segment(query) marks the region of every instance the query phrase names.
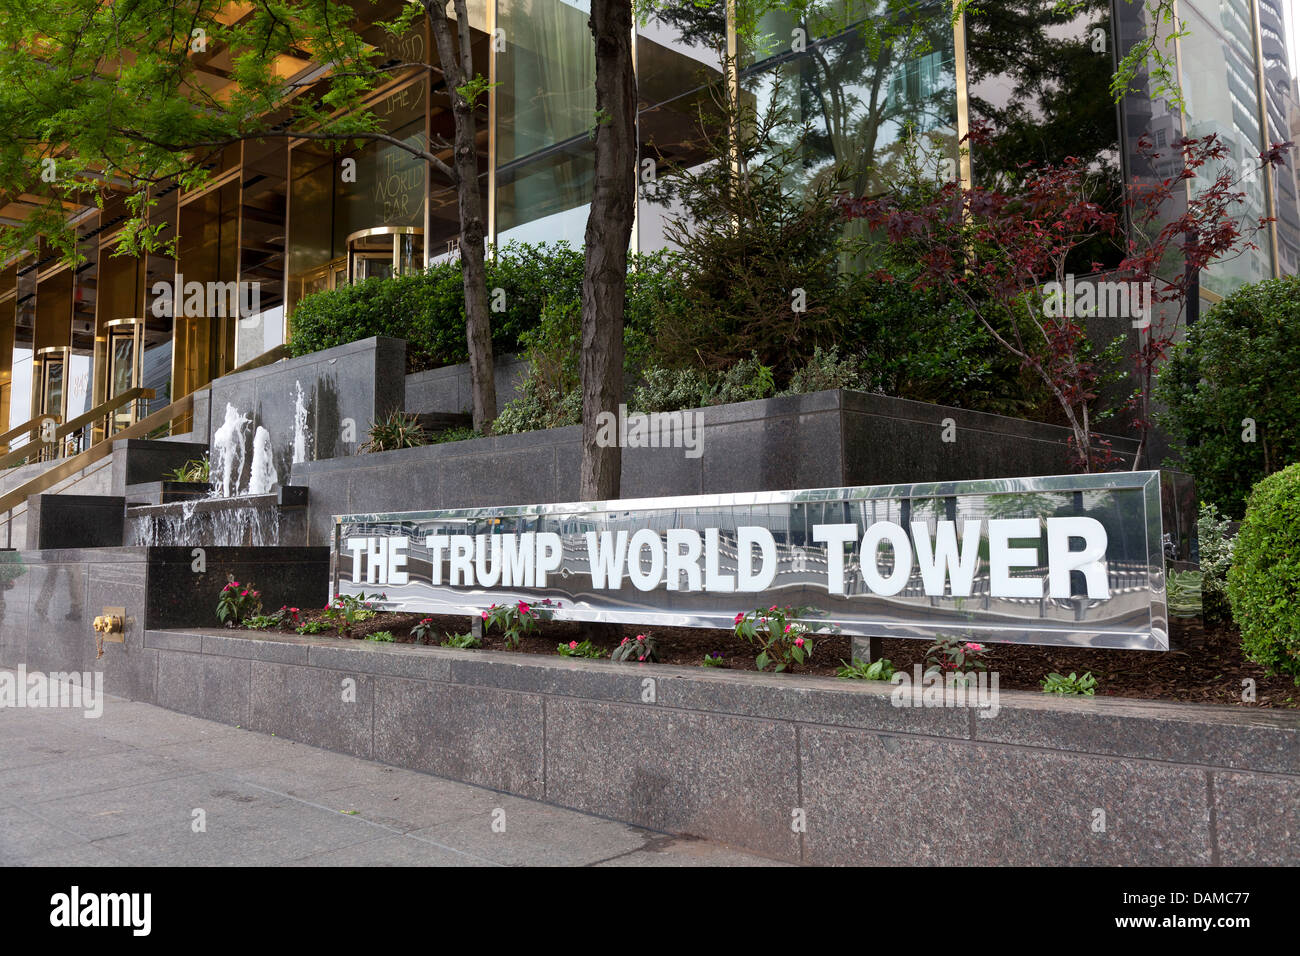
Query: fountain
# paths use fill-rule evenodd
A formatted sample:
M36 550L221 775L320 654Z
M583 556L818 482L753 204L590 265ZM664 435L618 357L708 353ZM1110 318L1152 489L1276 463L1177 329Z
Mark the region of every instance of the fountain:
M296 387L292 463L296 464L308 461L308 445L311 436L307 422L308 411L305 397L300 381L295 381Z
M124 543L135 546L232 546L261 547L305 544L307 534L306 487L282 486L275 466L271 433L259 424L253 434L251 465L247 490L241 490L245 458L245 427L253 421L227 402L223 423L214 433L211 448L211 494L205 499L127 507ZM305 401L299 384L295 418L294 455L305 454L307 441Z
M249 495L263 495L273 492L278 484L279 478L272 459L271 439L268 430L262 426L258 426L255 433L253 447L253 454L249 484Z
M227 403L223 423L214 434L212 444L210 473L213 484L213 498L229 498L238 495L245 454L244 449L243 427L251 421L239 413L232 404Z

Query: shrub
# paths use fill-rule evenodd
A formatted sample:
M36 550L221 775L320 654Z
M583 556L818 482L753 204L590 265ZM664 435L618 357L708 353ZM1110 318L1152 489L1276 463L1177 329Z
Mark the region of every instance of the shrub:
M870 376L864 372L861 357L840 357L838 347L833 345L828 351L816 346L812 357L804 367L795 372L791 379L786 394L802 394L835 389L846 389L867 391L871 389Z
M491 427L495 434L511 434L579 424L581 420L582 395L578 389L563 394L549 388L531 375L518 386L519 397L507 403Z
M1179 449L1203 499L1219 508L1227 516L1240 517L1252 485L1300 458L1300 383L1293 371L1300 366L1300 278L1290 277L1248 285L1225 298L1188 329L1186 341L1175 346L1159 376L1155 396L1167 409L1158 417Z
M1197 525L1199 558L1202 575L1200 592L1203 614L1207 620L1226 621L1230 619L1231 612L1227 594L1227 574L1232 562L1234 538L1229 532L1230 520L1220 517L1218 510L1213 504L1202 503Z
M416 416L395 410L385 417L372 423L368 431L369 440L360 446L360 451L364 453L373 453L426 445L430 443L429 437Z
M647 369L642 384L635 389L629 403L630 407L641 412L652 413L702 407L711 403L715 389L706 373L694 368L669 369L655 366Z
M296 304L291 321L290 351L296 356L378 335L406 339L408 372L467 361L462 270L459 260L435 265L422 272L388 279L375 279L309 295ZM501 308L491 313L493 346L498 354L519 351L524 333L537 327L549 302L580 303L583 271L582 251L563 243L533 245L511 243L495 251L485 262L490 303ZM670 256L659 254L632 257L628 281L626 320L632 334L634 356L646 353L652 314L678 298L668 277Z
M1250 495L1243 523L1235 541L1227 588L1233 617L1241 629L1243 653L1271 673L1292 676L1300 686L1300 463L1260 480Z
M365 640L375 642L379 642L390 643L395 642L395 636L389 631L379 631L365 636Z

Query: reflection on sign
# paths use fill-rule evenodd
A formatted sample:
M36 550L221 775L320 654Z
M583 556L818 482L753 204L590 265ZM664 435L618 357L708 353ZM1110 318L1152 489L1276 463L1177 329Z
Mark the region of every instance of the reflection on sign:
M818 607L848 634L905 637L967 636L991 641L1167 649L1158 472L653 499L338 517L335 557L335 593L384 590L391 608L429 613L475 613L493 603L551 598L562 606L557 616L571 619L728 628L736 613L772 603Z

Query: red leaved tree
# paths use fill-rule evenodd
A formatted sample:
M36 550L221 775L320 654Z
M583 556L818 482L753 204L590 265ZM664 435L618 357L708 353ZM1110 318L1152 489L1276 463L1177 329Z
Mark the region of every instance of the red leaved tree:
M967 306L994 339L1047 387L1071 428L1071 466L1083 471L1107 470L1121 461L1094 429L1098 391L1103 372L1080 316L1052 299L1066 283L1070 265L1102 243L1122 250L1120 264L1109 270L1093 261L1089 282L1123 282L1151 289L1137 353L1137 388L1128 405L1142 441L1132 466L1137 467L1149 433L1150 394L1154 371L1177 334L1196 273L1212 262L1243 254L1269 219L1244 220L1232 211L1245 195L1236 189L1243 177L1224 169L1183 204L1179 197L1207 166L1228 154L1214 135L1177 141L1183 167L1171 177L1152 183L1133 183L1126 192L1131 234L1125 239L1121 216L1096 200L1103 187L1082 161L1069 157L1061 165L1026 166L1014 190L967 187L951 182L868 199L842 198L841 207L846 218L864 218L877 234L910 250L921 268L915 285L952 294ZM1288 144L1276 144L1261 156L1261 167L1280 164ZM968 142L988 141L985 129L975 129ZM1149 142L1140 147L1155 158ZM1171 216L1170 206L1183 210Z

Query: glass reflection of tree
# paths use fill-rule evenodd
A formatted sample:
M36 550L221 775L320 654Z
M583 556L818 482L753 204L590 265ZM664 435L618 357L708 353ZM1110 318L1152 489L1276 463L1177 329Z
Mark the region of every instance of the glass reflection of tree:
M897 180L908 136L917 135L926 138L928 151L952 162L945 175L950 179L956 170L956 116L952 26L948 9L943 4L905 0L873 0L843 9L839 2L815 7L805 16L804 26L810 38L805 52L795 53L791 64L767 91L793 114L812 124L813 132L804 142L804 168L816 175L831 175L833 170L846 177L846 187L855 197L879 192ZM867 16L843 28L847 17L858 17Z
M1105 188L1100 201L1114 211L1122 199L1117 109L1109 90L1113 69L1110 0L983 0L966 12L969 107L972 128L987 127L989 135L972 152L973 179L978 187L1002 188L1020 178L1024 163L1060 165L1068 155L1081 158ZM1088 255L1101 261L1108 257L1102 249L1088 249Z

